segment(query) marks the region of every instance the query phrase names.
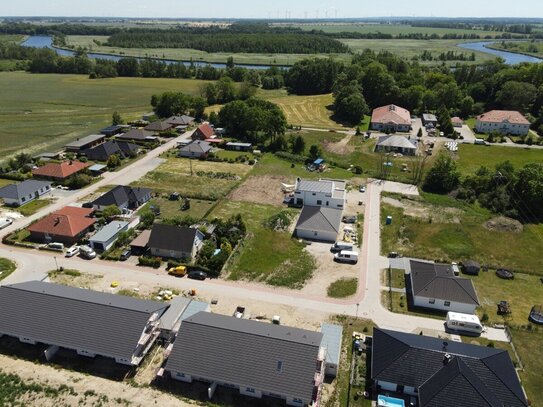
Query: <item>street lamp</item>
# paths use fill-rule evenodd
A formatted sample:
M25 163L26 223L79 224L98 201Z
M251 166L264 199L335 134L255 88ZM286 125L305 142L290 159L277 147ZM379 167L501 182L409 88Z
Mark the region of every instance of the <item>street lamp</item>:
M56 266L56 270L58 271L59 269L58 265L57 258L55 255L54 258Z
M358 314L359 304L358 302L356 305L356 320L358 318Z

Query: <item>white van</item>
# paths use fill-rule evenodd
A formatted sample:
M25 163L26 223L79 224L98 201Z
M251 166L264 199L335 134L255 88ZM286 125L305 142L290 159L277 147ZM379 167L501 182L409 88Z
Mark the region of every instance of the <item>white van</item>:
M343 250L334 255L334 260L338 262L350 263L355 264L358 262L359 253L357 251Z
M345 250L349 251L353 251L355 248L355 247L352 243L340 241L339 241L337 242L336 242L332 245L331 250L333 252L339 252Z
M480 138L476 138L474 141L474 144L484 145L486 144L485 140Z
M64 249L64 244L62 243L56 242L52 242L47 245L47 246L50 250L63 251Z
M478 317L475 315L453 312L449 311L447 314L446 326L451 330L464 332L479 335L482 333L483 327Z
M96 252L90 247L86 245L82 245L84 246L80 246L79 250L81 257L88 259L94 259L96 256Z

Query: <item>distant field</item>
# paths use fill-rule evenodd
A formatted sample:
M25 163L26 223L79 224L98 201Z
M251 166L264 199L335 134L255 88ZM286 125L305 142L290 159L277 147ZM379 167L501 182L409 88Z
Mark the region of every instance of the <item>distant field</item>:
M492 44L489 48L501 50L526 54L531 55L538 57L543 57L543 41L538 41L534 42L528 41L516 41L514 42L499 42Z
M528 149L499 146L489 146L460 144L459 148L457 164L460 172L464 175L474 174L477 169L482 166L493 169L495 165L504 161L510 161L515 168L519 169L526 164L531 162L538 163L543 163L543 150L539 149Z
M14 35L8 34L0 34L0 43L11 42L21 42L25 37L24 35L20 35L12 34Z
M180 91L194 95L199 94L200 86L206 81L177 79L123 78L92 80L82 75L32 74L20 72L2 72L0 76L0 87L1 91L0 108L0 161L7 159L11 155L23 149L32 154L58 149L68 142L78 137L98 132L103 127L110 124L112 112L117 111L126 119L133 119L151 110L150 99L152 94L167 91Z

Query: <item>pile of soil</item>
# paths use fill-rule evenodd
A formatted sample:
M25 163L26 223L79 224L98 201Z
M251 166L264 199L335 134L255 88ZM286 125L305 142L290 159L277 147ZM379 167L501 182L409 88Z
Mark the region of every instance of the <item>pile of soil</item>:
M517 220L502 216L498 216L500 217L493 218L484 223L484 226L487 230L503 232L520 233L523 231L523 227L522 223Z

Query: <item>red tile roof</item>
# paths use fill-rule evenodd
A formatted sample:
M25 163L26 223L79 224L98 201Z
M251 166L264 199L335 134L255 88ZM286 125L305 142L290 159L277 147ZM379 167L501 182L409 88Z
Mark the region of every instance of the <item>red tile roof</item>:
M398 106L392 104L390 105L384 106L374 109L372 114L371 123L388 123L392 122L398 124L403 124L410 125L411 121L410 112L407 110Z
M88 217L94 213L96 211L92 208L85 208L79 207L67 206L53 213L61 215L73 216Z
M214 135L214 131L212 127L207 123L204 123L197 128L197 132L198 132L201 134L207 139Z
M463 120L460 118L456 116L454 117L452 117L451 120L452 123L458 123L463 124Z
M520 112L516 111L497 110L493 110L476 117L479 122L497 123L508 122L514 124L525 124L529 125L530 123Z
M96 219L83 216L80 214L72 214L69 212L78 212L68 207L66 207L56 212L54 212L31 225L28 229L29 232L41 233L59 236L74 238L94 224ZM76 209L84 209L82 208L73 208Z
M85 163L77 161L66 161L61 163L50 163L33 170L32 171L33 175L60 179L64 179L92 165L92 163Z

